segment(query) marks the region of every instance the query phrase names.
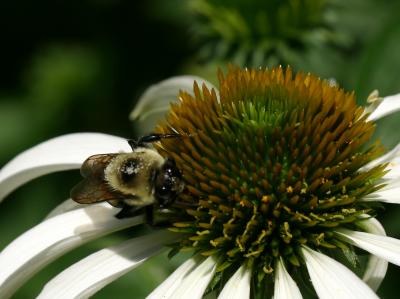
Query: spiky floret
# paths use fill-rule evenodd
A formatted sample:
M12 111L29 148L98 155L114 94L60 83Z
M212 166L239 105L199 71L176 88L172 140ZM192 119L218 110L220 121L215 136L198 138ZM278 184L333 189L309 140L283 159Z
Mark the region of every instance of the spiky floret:
M353 227L361 214L373 213L373 209L359 199L379 188L378 180L384 173L384 164L366 171L359 171L362 167L382 153L382 149L378 144L367 144L374 130L374 124L366 121L364 109L356 105L354 95L312 75L301 73L293 74L290 68L281 68L250 70L231 67L227 75L219 74L220 88L218 96L216 91L194 85L194 97L182 91L179 97L180 103L172 105L166 121L158 126L157 131L163 133L176 132L188 137L180 140L163 140L157 147L161 155L172 156L183 173L186 185L186 189L179 199L189 206L174 225L176 231L185 233L179 248L192 248L204 255L220 255L220 270L247 262L251 264L255 273L260 276L273 272L276 260L281 256L290 268L302 264L298 249L303 244L318 250L327 250L346 247L331 231L338 227Z

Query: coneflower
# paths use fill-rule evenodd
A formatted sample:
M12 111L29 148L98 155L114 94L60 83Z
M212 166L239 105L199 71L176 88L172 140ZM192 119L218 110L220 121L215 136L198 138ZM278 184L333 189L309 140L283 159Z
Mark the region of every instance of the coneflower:
M194 254L147 298L200 298L206 293L213 292L220 298L298 298L316 295L320 298L377 298L375 292L386 273L388 261L400 266L400 241L386 236L384 229L374 217L379 213L376 202L398 203L399 147L386 154L380 144L371 140L375 127L374 120L398 110L400 106L399 96L379 98L376 92L370 95L368 108L357 106L354 93L347 93L337 86L309 74L293 74L290 68L279 68L250 70L231 67L227 75L219 74L219 90L194 83L193 92L180 91L178 103L172 104L165 119L154 128L157 133L179 133L186 138L164 140L154 145L161 155L174 158L184 177L185 189L168 214L171 232L159 231L95 253L67 269L47 284L40 298L56 298L87 297L108 283L132 269L168 244L171 256L183 250ZM94 237L143 222L143 216L121 220L114 218L116 208L102 204L88 207L61 207L54 216L21 236L0 254L0 269L6 269L0 277L0 294L8 296L33 273L64 252ZM128 150L123 140L101 135L60 137L20 155L3 168L0 174L0 186L5 194L29 179L51 171L77 167L91 154ZM75 150L60 149L72 153L70 161L53 161L51 155L43 158L43 163L30 161L34 155L54 150L65 142ZM79 146L91 144L87 138L97 138L102 146L80 150ZM366 252L371 254L365 267L361 267L357 257ZM30 251L23 243L33 237L39 245ZM147 101L158 103L164 100L152 88L156 98L147 97ZM62 237L56 230L55 225L64 226ZM84 230L72 231L78 221ZM136 110L133 114L138 116L142 110ZM360 278L354 273L364 271Z

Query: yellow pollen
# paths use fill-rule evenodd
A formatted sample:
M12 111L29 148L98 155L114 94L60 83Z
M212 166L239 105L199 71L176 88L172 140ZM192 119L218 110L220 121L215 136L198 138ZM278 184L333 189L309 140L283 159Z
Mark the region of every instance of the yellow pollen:
M264 203L268 203L270 200L270 196L266 195L263 195L261 199L262 202Z
M293 188L290 186L286 188L286 192L290 194L291 193L293 193Z

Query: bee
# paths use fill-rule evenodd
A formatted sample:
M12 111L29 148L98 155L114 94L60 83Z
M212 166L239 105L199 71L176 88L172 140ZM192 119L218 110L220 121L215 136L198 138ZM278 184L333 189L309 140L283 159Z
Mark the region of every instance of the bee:
M170 207L184 188L182 173L177 167L174 159L169 157L163 158L155 149L151 148L151 143L166 138L181 138L179 134L152 134L136 140L127 140L132 149L130 153L114 153L93 155L86 159L80 170L81 174L84 179L71 190L71 198L76 202L82 204L88 204L106 201L115 207L122 208L116 217L121 218L131 217L145 212L148 218L148 222L153 222L153 208L161 209Z

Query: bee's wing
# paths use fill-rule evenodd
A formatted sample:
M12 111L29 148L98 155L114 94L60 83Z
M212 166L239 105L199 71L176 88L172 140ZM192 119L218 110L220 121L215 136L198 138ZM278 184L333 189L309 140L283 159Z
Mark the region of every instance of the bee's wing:
M115 202L123 198L116 192L112 192L104 181L91 178L86 178L76 185L71 191L71 198L75 201L81 204L87 204L105 201L110 201Z
M110 189L104 178L104 170L110 162L117 154L103 154L101 155L95 155L88 158L83 164L81 168L81 174L85 178L71 190L71 198L75 201L82 204L87 204L105 201L109 201L113 205L117 206L120 199L122 199L122 195L119 193Z
M111 161L111 160L115 158L118 154L97 154L99 155L95 155L91 156L85 160L81 167L80 171L82 176L85 178L92 176L99 178L99 179L104 177L104 171L105 169Z

